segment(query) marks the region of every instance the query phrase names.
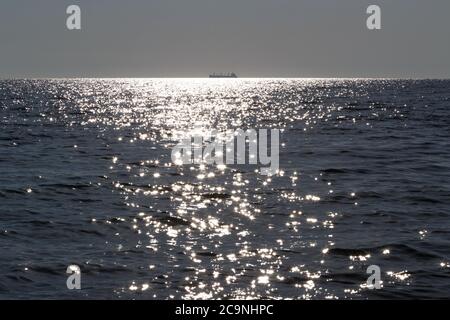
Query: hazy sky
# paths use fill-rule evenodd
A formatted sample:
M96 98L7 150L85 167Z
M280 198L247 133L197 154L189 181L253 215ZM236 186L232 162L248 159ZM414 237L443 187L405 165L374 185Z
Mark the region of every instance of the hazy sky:
M203 77L212 72L233 71L244 77L450 77L450 0L188 0L37 0L0 0L0 77ZM69 31L66 27L66 7L71 4L78 4L82 10L82 31ZM382 13L382 31L371 31L366 28L366 9L371 4L381 5Z

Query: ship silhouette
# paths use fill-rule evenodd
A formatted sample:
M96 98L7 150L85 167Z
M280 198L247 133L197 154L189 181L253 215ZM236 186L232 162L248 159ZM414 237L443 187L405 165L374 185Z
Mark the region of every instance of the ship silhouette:
M209 75L209 78L238 78L236 74L233 72L231 73L214 73Z

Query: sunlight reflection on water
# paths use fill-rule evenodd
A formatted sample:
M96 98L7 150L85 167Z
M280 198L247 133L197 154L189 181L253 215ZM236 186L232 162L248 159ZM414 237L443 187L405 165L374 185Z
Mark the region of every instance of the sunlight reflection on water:
M388 80L256 79L218 80L190 79L119 79L115 80L49 80L22 82L3 89L19 97L22 89L32 93L30 107L15 96L10 104L27 113L27 120L17 114L3 121L4 125L24 121L46 130L62 130L46 151L52 159L43 160L43 165L53 162L53 171L42 173L41 180L49 181L63 179L52 189L43 182L29 183L25 189L36 205L45 208L45 192L72 205L60 216L50 218L55 223L72 222L85 233L73 243L83 255L80 265L106 279L99 280L91 275L92 289L86 294L96 297L106 295L99 287L114 292L114 297L207 299L226 298L363 298L372 295L365 286L367 265L379 263L385 265L385 287L410 285L413 277L404 258L413 250L395 237L395 232L407 233L419 247L427 239L429 226L403 227L392 233L386 228L393 222L374 214L385 209L382 201L392 201L392 208L397 203L380 184L386 177L383 170L397 170L386 166L390 154L402 147L395 138L391 144L382 145L385 133L413 120L408 94L392 98L399 90L424 84ZM214 129L224 131L239 128L276 128L282 130L280 152L281 169L274 176L267 177L260 174L256 165L174 165L171 160L171 150L181 138ZM447 267L447 257L437 256L436 269ZM72 182L66 180L69 172L77 172ZM67 257L54 256L54 260L63 264ZM78 183L65 194L64 187L71 183ZM112 268L110 279L100 270ZM73 191L84 189L88 193L75 195ZM404 200L409 213L415 212ZM404 181L391 181L402 187Z

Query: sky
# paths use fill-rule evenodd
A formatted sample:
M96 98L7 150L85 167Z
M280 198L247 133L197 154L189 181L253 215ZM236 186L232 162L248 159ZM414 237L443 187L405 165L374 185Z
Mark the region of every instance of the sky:
M241 77L390 77L413 78L450 78L450 0L188 0L0 0L0 78L51 77L204 77L213 72L235 72ZM381 7L382 30L368 30L366 26L367 8L371 3ZM66 26L66 9L71 3L81 7L81 30L68 30Z

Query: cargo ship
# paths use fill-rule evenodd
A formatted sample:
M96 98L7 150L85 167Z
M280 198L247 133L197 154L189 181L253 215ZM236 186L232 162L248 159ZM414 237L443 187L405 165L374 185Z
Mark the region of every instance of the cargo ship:
M209 78L238 78L236 74L234 73L214 73L209 75Z

